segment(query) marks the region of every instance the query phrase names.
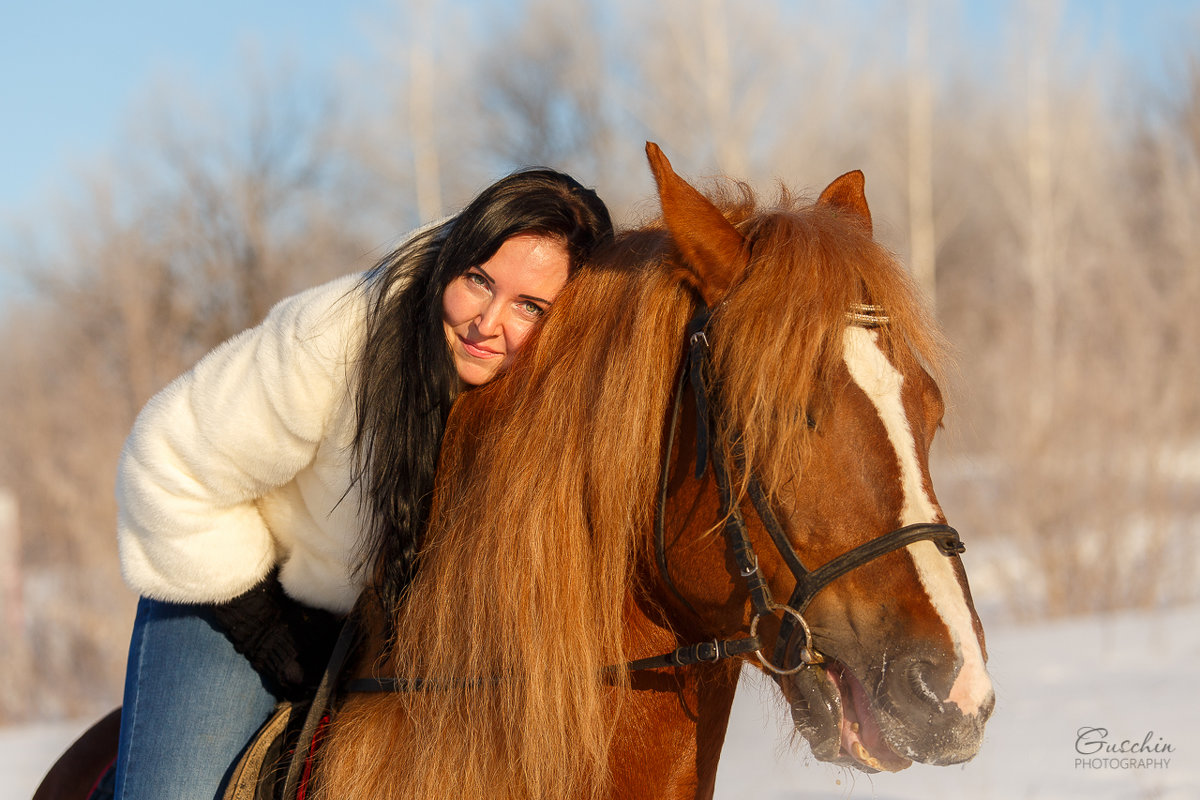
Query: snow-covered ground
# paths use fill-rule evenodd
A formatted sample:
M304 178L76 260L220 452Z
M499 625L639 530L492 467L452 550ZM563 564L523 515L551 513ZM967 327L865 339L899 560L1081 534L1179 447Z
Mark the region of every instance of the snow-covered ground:
M914 766L900 773L867 775L821 764L803 752L787 752L783 747L786 712L771 683L744 675L718 775L717 797L726 800L814 800L818 798L856 798L888 800L1197 800L1200 790L1200 607L1018 627L992 626L988 631L989 665L998 699L980 754L967 765L951 767ZM1101 753L1086 757L1075 749L1081 728L1106 728L1110 744L1144 741L1168 751L1131 757L1151 760L1135 765L1130 756ZM1103 757L1118 761L1095 765L1092 759ZM1088 736L1080 748L1089 751Z
M997 704L980 756L965 766L939 768L916 765L901 773L869 776L817 763L804 751L788 750L784 707L772 684L754 675L746 676L734 708L718 780L717 797L726 800L804 800L848 798L883 800L1193 800L1200 796L1200 605L1186 608L1023 627L992 626L988 632L990 666L997 692ZM28 800L46 768L85 723L40 725L0 731L0 800ZM1087 757L1076 751L1080 728L1106 728L1109 743L1149 741L1159 752L1120 756L1102 753ZM1081 764L1084 758L1116 759L1104 764Z
M4 800L29 800L47 769L51 766L61 753L90 723L51 723L9 728L0 728L0 771L5 776L0 782L0 797Z

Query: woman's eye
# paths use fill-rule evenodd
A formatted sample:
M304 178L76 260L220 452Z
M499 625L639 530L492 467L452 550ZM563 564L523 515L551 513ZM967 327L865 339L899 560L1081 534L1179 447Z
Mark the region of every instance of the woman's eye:
M467 281L475 285L486 288L488 284L487 280L480 274L476 272L470 272L466 274Z
M531 317L540 317L545 313L545 309L536 303L529 301L523 301L520 306L521 310Z

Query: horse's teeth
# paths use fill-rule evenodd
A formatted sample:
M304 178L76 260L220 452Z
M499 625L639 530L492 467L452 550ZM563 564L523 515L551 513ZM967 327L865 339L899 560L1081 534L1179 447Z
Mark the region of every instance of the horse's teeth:
M879 770L887 770L880 761L866 751L862 744L856 741L852 745L851 751L853 756L858 760L866 765Z

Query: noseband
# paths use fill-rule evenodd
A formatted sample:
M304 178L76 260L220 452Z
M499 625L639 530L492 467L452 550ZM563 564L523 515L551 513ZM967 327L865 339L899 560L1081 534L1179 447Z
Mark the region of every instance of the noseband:
M753 469L746 478L747 493L761 522L797 583L787 603L776 603L763 576L738 503L734 502L729 473L721 457L721 448L709 446L718 402L708 383L712 357L706 332L710 311L702 306L687 326L688 353L678 376L667 437L654 524L654 543L658 569L667 587L686 608L697 613L670 577L665 542L665 509L670 460L686 382L691 384L694 394L697 422L697 457L695 478L701 478L710 457L719 495L723 534L737 569L737 577L744 581L754 610L748 637L711 641L685 647L671 653L628 663L629 670L688 665L753 652L765 669L780 675L792 674L823 659L813 646L812 635L803 614L813 597L837 578L884 555L919 541L931 541L949 558L966 550L955 529L944 524L921 523L905 526L858 545L813 570L807 569L781 526ZM781 621L772 660L763 655L757 629L760 619L780 613ZM851 324L877 328L888 321L875 306L857 306L846 315ZM787 666L788 646L798 627L804 633L798 664Z

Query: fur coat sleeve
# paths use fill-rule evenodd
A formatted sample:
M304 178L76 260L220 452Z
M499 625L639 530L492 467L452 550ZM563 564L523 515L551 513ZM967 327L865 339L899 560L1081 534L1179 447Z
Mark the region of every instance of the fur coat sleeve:
M118 540L123 575L129 585L144 596L175 602L221 602L245 592L287 556L292 543L270 531L257 500L290 482L311 464L322 442L333 434L344 440L346 431L330 431L331 423L344 427L350 368L365 303L355 274L286 299L272 309L262 324L223 343L149 401L139 415L120 457L117 482Z

